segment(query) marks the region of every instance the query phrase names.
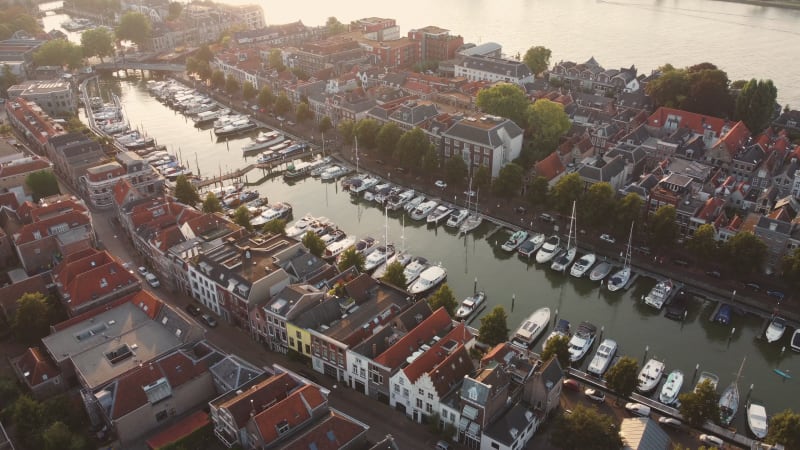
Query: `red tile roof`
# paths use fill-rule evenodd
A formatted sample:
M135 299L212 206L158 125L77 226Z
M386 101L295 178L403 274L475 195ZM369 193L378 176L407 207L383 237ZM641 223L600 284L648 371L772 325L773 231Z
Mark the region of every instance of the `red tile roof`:
M76 276L87 271L92 268L102 266L115 260L107 251L101 251L93 249L85 249L64 259L54 270L54 278L56 282L60 282L65 286L71 283Z
M20 219L25 223L30 223L30 215L32 210L38 206L30 201L24 201L17 209L17 214Z
M703 207L697 215L698 218L703 220L707 222L711 222L718 217L724 206L726 202L721 198L717 197L713 197L708 199L705 203Z
M68 224L68 231L82 226L89 225L90 220L87 214L77 211L69 211L61 215L52 217L33 223L24 225L14 236L16 245L21 245L46 237L51 236L51 227L63 224ZM59 229L54 235L62 234ZM39 237L37 238L37 232Z
M510 344L506 342L503 342L498 344L482 356L481 361L481 367L490 361L503 362L505 357L508 353L513 351L510 346Z
M349 443L367 430L364 427L335 411L331 411L330 415L317 425L303 433L303 435L287 444L285 448L298 449L337 450L344 448Z
M37 140L40 145L44 146L51 137L63 134L65 134L64 128L55 123L41 109L35 102L30 102L20 97L6 102L6 113L14 116L18 122L24 126L33 138ZM19 105L18 109L15 105Z
M26 351L15 363L18 370L25 378L28 384L32 387L36 386L60 375L60 373L52 363L42 355L38 348L30 347Z
M210 419L209 414L204 411L198 411L182 419L168 428L160 432L146 441L148 448L152 450L156 450L178 441L198 430L210 424Z
M442 330L453 323L447 311L441 307L401 338L393 345L374 359L375 362L390 369L398 368L405 360L409 356L419 347L418 341L428 342Z
M21 174L43 170L50 168L51 164L46 160L38 158L27 162L13 162L0 166L0 178L15 176Z
M474 337L465 324L459 322L448 334L443 337L403 369L406 376L413 384L423 374L432 371L442 360L442 358L448 359L457 352L459 346L471 340ZM449 349L450 353L447 353Z
M750 131L742 121L739 121L727 132L720 137L720 143L725 146L729 154L733 156L743 147L747 140L751 135Z
M704 126L709 126L718 136L727 122L723 119L719 118L661 106L655 113L648 117L648 125L659 128L662 128L667 122L668 117L672 115L680 118L678 128L688 128L699 134L704 134Z
M76 211L85 213L89 212L83 203L74 199L67 199L35 206L30 213L31 220L35 222L40 220L46 216L59 212L63 213L71 211Z
M305 385L293 392L287 397L255 415L253 421L261 436L264 445L268 446L279 438L278 430L279 424L287 423L290 431L311 419L313 411L327 403L326 399L316 385Z
M101 307L97 307L59 323L51 326L52 330L56 332L60 331L87 320L109 310L129 302L138 307L147 314L149 318L154 320L164 305L163 301L144 290L127 295Z
M19 203L18 203L16 195L12 192L5 192L0 194L0 207L6 207L14 211L18 211L19 207Z
M68 286L65 286L64 292L69 293L69 308L74 310L83 304L108 294L114 291L120 287L124 287L138 282L137 278L126 270L119 262L114 261L88 271L78 274Z
M450 353L447 357L428 372L433 382L434 388L440 397L445 396L450 390L454 386L467 375L473 372L475 368L467 349L462 343L456 350Z
M534 167L536 174L543 177L549 181L564 173L565 169L557 152L552 152L546 157L534 165Z
M266 406L283 399L294 389L299 385L297 381L285 372L271 377L266 380L253 386L246 391L220 404L219 408L227 409L239 429L245 425L250 416L250 412L254 408L258 411L263 410Z
M127 178L122 178L113 186L114 198L115 202L118 207L124 204L127 197L129 193L133 192L133 187L130 182Z

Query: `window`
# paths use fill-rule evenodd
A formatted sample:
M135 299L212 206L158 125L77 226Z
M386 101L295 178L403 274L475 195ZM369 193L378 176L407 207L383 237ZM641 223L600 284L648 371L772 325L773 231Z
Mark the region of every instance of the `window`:
M158 412L155 417L158 423L159 422L160 422L166 419L167 419L168 415L167 411L165 410Z
M499 450L500 448L499 444L496 442L492 442L491 444L491 448L496 449L498 449Z
M433 393L428 393L428 398L429 400L433 400L434 398L434 397Z
M420 395L424 395L424 390L420 388L419 390L418 388L418 394Z
M433 412L433 408L432 404L428 403L426 403L425 411L430 414L431 413Z
M410 396L409 395L409 390L407 389L403 389L403 395L406 397Z
M394 384L394 391L397 393L401 392L400 391L400 386L396 384L395 386Z
M302 337L301 338L301 333L298 329L298 331L296 331L296 337L299 341Z
M417 399L416 402L416 406L421 409L423 407L423 403L421 399Z

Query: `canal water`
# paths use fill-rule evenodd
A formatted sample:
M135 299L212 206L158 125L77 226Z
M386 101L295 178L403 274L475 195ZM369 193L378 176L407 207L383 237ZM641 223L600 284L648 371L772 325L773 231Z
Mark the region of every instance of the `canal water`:
M744 431L744 404L750 385L754 385L752 398L764 402L769 413L797 406L798 380L784 380L772 371L775 367L800 377L800 356L788 349L789 331L778 346L756 338L762 332L763 320L752 316L735 315L731 327L709 322L717 303L699 300L693 303L684 323L669 320L639 300L656 282L641 276L627 291L612 294L587 279L577 279L556 273L499 249L509 233L487 223L465 239L444 226L433 228L391 212L387 218L377 204L354 200L335 183L324 183L310 177L290 184L275 176L267 177L255 188L271 202L286 201L293 205L295 219L307 213L328 217L349 234L373 236L383 242L384 236L412 253L442 264L448 271L447 281L459 301L472 293L476 277L478 289L487 292L488 311L501 304L509 314L508 326L512 331L534 310L546 306L576 326L586 319L604 330L603 337L617 340L622 354L637 358L656 357L666 361L667 370L681 369L688 378L684 390L691 389L695 368L716 373L720 378L720 391L733 380L743 358L748 357L739 383L743 402L735 426ZM243 138L219 143L208 130L197 130L192 122L160 103L148 94L143 83L133 80L108 79L101 83L105 92L116 91L124 103L126 113L132 125L143 129L174 153L180 153L194 170L197 165L204 176L229 171L249 164L242 158L240 149L249 139ZM250 183L260 180L263 174L256 169L247 175ZM580 367L585 368L599 342L599 338ZM781 354L781 346L786 346L786 352ZM552 232L552 228L536 231ZM541 338L536 349L541 350Z

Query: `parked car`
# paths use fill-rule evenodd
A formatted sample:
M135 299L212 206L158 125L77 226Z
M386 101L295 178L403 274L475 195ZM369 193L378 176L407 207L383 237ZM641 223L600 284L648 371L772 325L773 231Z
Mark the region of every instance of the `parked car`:
M439 440L436 444L435 446L435 450L449 450L452 448L448 442L443 440Z
M604 392L591 388L589 388L584 391L585 396L591 400L595 401L599 403L603 403L606 399Z
M777 290L767 290L767 295L774 298L778 301L783 301L785 297L785 296L784 292Z
M644 417L649 417L651 411L650 407L639 403L629 402L631 403L626 403L625 408L632 414Z
M636 251L646 256L650 255L652 252L650 248L645 246L641 246L636 248Z
M193 316L197 316L201 314L201 310L197 305L189 303L185 308L188 313Z
M724 446L724 441L720 438L716 436L707 434L701 434L699 438L700 441L707 444L710 444L721 447L723 444Z
M601 240L611 244L614 244L616 239L608 234L601 234L600 237Z
M202 321L207 325L212 328L217 326L217 322L215 318L208 314L203 314L201 317Z
M721 274L719 271L713 270L711 271L709 271L705 272L706 275L713 278L721 278Z
M539 216L539 219L545 222L551 223L554 222L554 218L549 214L545 213L541 213Z
M573 379L565 379L563 382L563 388L569 390L580 392L581 390L580 384L577 380Z
M151 287L156 288L160 287L160 282L157 277L153 274L151 273L147 273L144 277L147 282Z
M149 273L148 269L144 266L139 266L137 270L138 270L138 272L141 276L145 276Z
M681 267L687 267L691 265L691 262L687 260L681 259L673 259L673 263Z
M745 282L744 285L747 288L756 292L759 292L761 288L761 287L758 283L752 282Z
M660 424L674 428L679 428L683 425L682 424L679 420L669 417L663 416L658 419L658 421Z
M442 180L436 180L434 184L435 184L435 186L443 189L447 187L447 183Z

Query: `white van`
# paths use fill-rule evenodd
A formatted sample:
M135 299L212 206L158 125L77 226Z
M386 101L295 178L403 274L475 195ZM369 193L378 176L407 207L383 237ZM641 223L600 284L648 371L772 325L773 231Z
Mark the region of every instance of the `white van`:
M156 288L160 287L160 283L158 279L155 275L151 273L147 273L145 276L145 279L151 287Z
M651 409L649 406L638 403L626 403L625 408L632 414L644 417L648 417L650 415Z

